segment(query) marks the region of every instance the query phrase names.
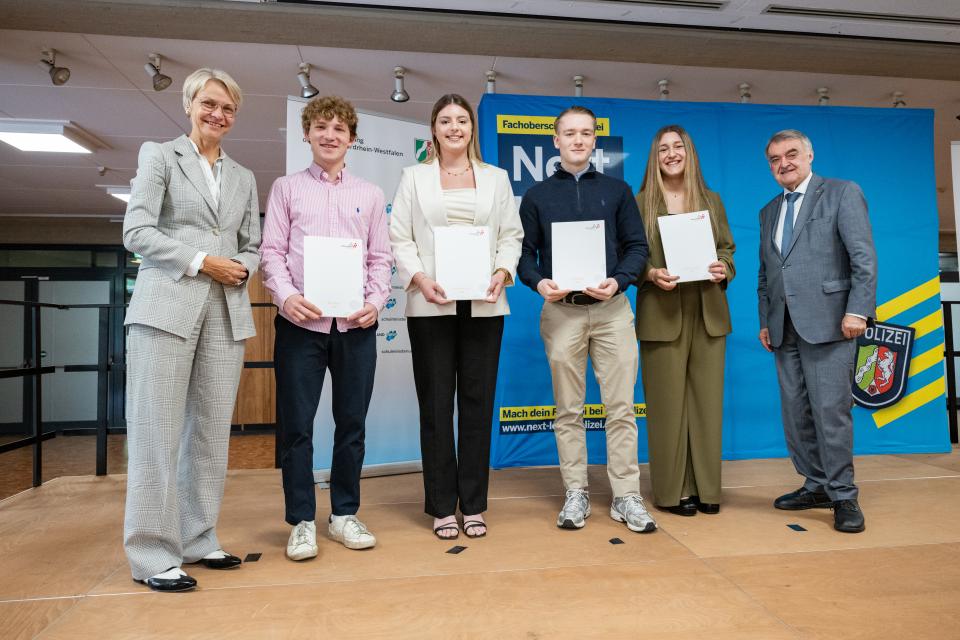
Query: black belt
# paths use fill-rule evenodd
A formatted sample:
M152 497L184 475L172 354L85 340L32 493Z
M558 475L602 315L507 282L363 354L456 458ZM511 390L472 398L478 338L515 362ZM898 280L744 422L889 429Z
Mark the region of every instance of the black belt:
M582 292L575 291L567 294L561 301L570 304L578 306L586 306L595 304L602 301Z

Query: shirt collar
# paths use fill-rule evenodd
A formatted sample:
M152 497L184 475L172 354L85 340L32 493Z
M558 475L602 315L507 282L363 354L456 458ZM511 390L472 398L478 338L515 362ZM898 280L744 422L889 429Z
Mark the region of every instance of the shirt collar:
M560 173L571 176L578 182L580 178L588 173L595 171L595 169L592 163L589 163L586 168L580 171L575 174L573 174L564 169L561 162L558 161L555 166L555 173Z
M792 193L797 193L802 196L804 195L813 176L813 172L811 172L797 187ZM784 188L784 195L791 193L791 192Z
M341 183L349 177L349 175L346 170L346 164L336 176L331 177L329 173L316 163L312 163L308 169L308 170L313 177L319 181L335 184Z
M197 154L197 155L202 157L198 147L196 143L188 136L187 137L188 140ZM215 162L221 162L224 158L224 154L221 146L219 151L219 155Z

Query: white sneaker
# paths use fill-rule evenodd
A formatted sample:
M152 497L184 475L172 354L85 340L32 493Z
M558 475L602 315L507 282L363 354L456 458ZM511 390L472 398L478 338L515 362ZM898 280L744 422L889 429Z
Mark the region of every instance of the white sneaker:
M375 547L376 538L355 515L339 516L331 515L327 533L332 539L342 543L345 547L356 550Z
M293 560L298 561L316 557L318 553L318 548L316 540L316 526L314 521L302 521L294 527L289 537L286 552L287 557Z
M557 518L557 526L566 529L579 529L584 527L586 518L589 517L591 512L588 492L584 489L579 488L567 490L564 505Z

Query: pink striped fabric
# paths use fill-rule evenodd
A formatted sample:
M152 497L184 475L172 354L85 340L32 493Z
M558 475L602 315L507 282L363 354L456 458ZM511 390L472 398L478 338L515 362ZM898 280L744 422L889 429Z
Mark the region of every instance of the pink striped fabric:
M387 227L384 195L381 189L373 184L342 170L337 178L333 180L319 165L313 164L307 169L275 180L269 195L260 252L264 283L284 317L291 322L310 330L329 333L333 319L328 317L298 323L282 312L284 301L291 295L303 292L303 237L309 235L333 237L358 238L365 242L365 300L382 310L390 291L392 258ZM356 323L337 318L337 330L344 331L357 327Z

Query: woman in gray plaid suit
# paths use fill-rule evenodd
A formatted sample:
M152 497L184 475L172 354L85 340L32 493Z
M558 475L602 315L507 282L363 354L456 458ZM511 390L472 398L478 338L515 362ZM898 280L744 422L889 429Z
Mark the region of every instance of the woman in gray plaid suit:
M226 472L230 424L242 367L245 339L256 334L245 282L257 270L260 238L259 203L253 174L226 156L219 145L234 123L243 95L234 80L222 71L203 68L185 78L182 103L191 124L190 134L165 143L144 143L124 222L125 248L143 257L127 316L127 389L128 475L124 543L133 578L157 591L182 591L195 588L196 580L181 570L182 563L200 563L211 569L237 568L242 560L223 551L215 533Z

